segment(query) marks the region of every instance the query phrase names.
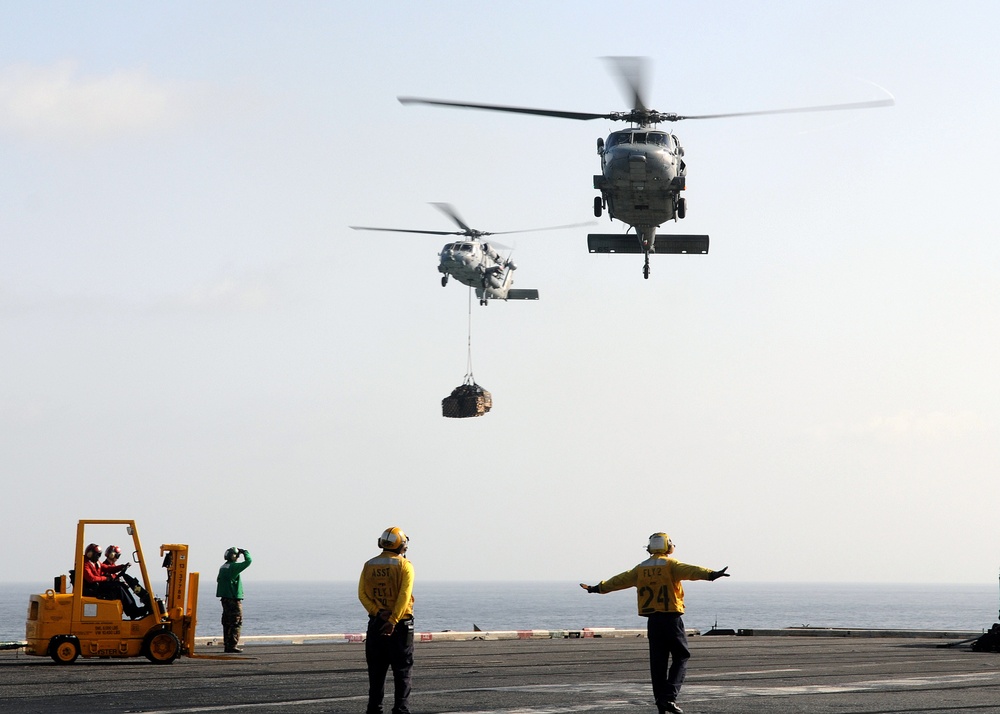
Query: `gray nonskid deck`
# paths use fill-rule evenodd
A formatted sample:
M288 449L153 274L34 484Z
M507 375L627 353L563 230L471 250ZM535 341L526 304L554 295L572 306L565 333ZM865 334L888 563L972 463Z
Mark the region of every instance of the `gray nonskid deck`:
M746 637L715 636L691 638L692 659L680 702L687 712L865 712L1000 712L1000 655L972 653L968 647L942 648L940 638ZM248 645L239 659L182 659L169 666L155 666L143 660L82 660L68 667L13 652L0 652L0 710L12 714L31 712L293 712L364 712L367 684L363 646L352 643L318 643L303 645ZM417 647L411 710L416 714L556 714L565 712L654 711L648 677L647 642L643 637L424 642ZM219 650L207 647L200 650L208 655ZM391 696L391 676L386 691Z

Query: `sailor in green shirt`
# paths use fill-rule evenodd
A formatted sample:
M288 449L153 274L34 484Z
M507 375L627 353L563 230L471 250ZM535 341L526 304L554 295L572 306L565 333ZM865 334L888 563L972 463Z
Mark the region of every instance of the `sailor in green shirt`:
M244 549L232 547L225 551L225 562L220 568L217 578L217 591L216 596L221 599L222 609L222 619L225 653L238 653L242 651L238 646L242 623L242 601L244 594L240 574L251 564L252 560L250 553ZM244 556L242 562L238 562L240 555Z

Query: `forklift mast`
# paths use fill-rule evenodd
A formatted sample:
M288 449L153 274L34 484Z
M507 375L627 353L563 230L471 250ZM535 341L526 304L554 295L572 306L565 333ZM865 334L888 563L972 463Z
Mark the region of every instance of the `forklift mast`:
M160 553L163 558L163 567L167 569L166 600L166 614L172 624L171 629L181 642L184 652L190 654L194 648L194 635L196 627L196 619L198 592L198 573L188 573L188 546L183 544L163 544L160 549Z

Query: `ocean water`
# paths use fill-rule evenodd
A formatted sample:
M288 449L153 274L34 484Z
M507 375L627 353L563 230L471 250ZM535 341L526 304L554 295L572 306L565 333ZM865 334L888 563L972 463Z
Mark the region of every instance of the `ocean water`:
M721 628L778 628L794 626L982 631L998 621L998 584L942 585L744 583L731 578L717 581L685 583L685 626L705 631L716 624ZM417 631L472 630L475 624L484 630L577 629L588 627L643 628L646 621L636 615L635 590L599 595L586 593L574 582L418 582L414 592ZM245 580L244 635L269 635L363 633L367 618L356 596L356 582L257 582L248 576ZM36 583L0 584L0 641L23 640L28 597L32 592L43 592L48 585ZM221 636L221 609L214 595L214 583L204 583L199 592L198 636Z

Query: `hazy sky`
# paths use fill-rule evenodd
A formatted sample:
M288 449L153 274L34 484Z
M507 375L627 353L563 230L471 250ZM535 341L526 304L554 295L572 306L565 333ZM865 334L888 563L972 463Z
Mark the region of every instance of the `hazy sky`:
M745 581L994 581L1000 561L1000 405L996 205L1000 102L996 2L588 2L502 3L190 2L6 3L0 38L0 448L4 524L17 550L2 579L43 582L69 567L78 518L135 518L149 554L168 542L190 543L194 567L212 574L230 544L251 549L256 561L247 578L354 580L383 528L396 524L408 531L418 578L594 580L637 563L650 532L668 530L685 561L729 570ZM597 139L622 125L399 105L398 94L603 113L630 108L603 60L608 55L642 55L651 59L649 102L657 110L696 114L879 99L885 87L898 101L892 109L678 123L672 127L686 148L688 218L663 230L712 235L708 256L653 256L651 279L641 279L642 256L589 255L585 229L530 234L516 239L517 287L540 289L541 301L473 306L472 341L475 380L493 393L494 410L480 419L443 419L439 403L466 374L468 289L439 283L436 237L354 232L349 224L449 230L452 225L427 203L450 201L476 229L499 231L591 220ZM595 231L619 232L605 217Z

